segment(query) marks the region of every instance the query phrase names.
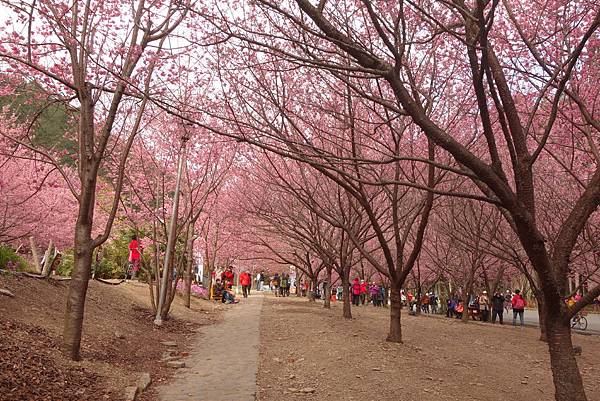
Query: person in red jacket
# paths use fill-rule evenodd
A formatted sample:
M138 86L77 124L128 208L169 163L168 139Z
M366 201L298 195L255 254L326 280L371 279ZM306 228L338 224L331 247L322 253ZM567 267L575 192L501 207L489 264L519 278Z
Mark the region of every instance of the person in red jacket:
M360 285L359 278L357 277L353 280L352 287L352 301L353 305L358 306L360 303L361 283Z
M363 280L361 280L360 287L360 296L361 304L364 305L366 301L368 289L367 286L368 284Z
M132 235L128 248L129 248L129 256L128 260L131 265L132 269L130 273L132 279L135 278L140 267L141 247L139 243L136 235Z
M527 304L525 300L521 295L519 289L516 289L511 301L513 312L513 326L517 325L516 324L516 319L518 314L520 321L520 326L523 327L524 325L524 310Z
M221 274L221 279L225 287L229 289L233 286L234 282L234 277L233 268L234 267L230 266Z
M251 277L249 272L246 271L240 274L240 285L242 286L243 296L245 298L247 298L250 292L251 281Z

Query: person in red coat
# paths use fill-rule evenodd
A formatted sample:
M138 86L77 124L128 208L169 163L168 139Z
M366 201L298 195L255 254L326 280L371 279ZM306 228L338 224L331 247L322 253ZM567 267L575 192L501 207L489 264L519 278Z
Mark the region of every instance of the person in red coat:
M221 274L221 279L226 288L230 288L233 286L234 282L234 277L233 268L234 267L230 266Z
M361 283L360 285L359 278L357 277L353 280L352 287L352 301L353 305L358 306L360 303Z
M242 286L243 296L245 298L247 298L250 292L250 288L252 280L251 281L251 276L249 272L246 271L240 274L240 285Z
M511 303L512 303L513 317L513 326L517 325L516 324L516 320L517 316L519 316L521 328L524 326L524 310L527 304L525 300L520 293L520 289L516 289L515 294L512 298Z
M363 280L361 280L360 287L360 294L361 304L364 305L365 305L368 290L367 287L367 283Z
M136 276L140 267L141 247L139 243L136 235L133 235L130 242L128 246L129 250L129 256L128 260L132 267L132 271L127 273L130 273L132 279Z

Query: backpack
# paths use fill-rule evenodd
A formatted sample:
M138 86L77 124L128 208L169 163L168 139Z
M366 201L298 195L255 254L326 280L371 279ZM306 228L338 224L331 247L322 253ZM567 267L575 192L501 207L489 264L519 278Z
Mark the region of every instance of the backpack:
M514 309L524 309L525 305L525 302L523 298L519 296L516 300L515 303Z

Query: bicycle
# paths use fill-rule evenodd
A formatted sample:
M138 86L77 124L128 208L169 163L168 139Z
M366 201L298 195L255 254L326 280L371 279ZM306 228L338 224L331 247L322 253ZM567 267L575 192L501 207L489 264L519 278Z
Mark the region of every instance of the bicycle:
M579 313L573 317L571 321L571 326L572 328L584 331L587 329L588 323L586 317L584 316L580 313Z

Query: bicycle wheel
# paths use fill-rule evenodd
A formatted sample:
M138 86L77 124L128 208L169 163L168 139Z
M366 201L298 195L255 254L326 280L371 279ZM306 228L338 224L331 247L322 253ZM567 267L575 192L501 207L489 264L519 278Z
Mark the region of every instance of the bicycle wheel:
M580 330L586 330L588 325L587 319L583 316L582 315L579 319L578 325Z
M575 328L577 327L579 322L577 318L578 317L573 317L571 320L571 328Z

